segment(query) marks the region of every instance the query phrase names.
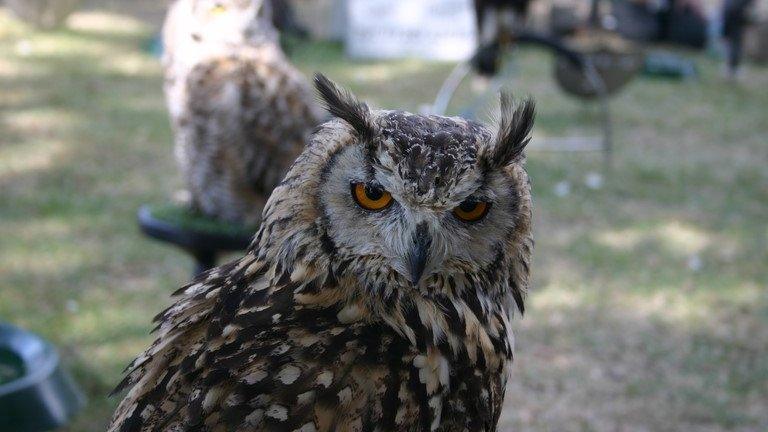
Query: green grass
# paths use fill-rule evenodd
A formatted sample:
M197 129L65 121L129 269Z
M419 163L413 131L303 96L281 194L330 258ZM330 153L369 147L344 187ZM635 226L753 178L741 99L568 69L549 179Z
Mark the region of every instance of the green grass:
M748 67L743 83L733 86L719 78L717 62L696 56L702 75L696 83L638 79L612 101L617 136L614 169L605 175L603 187L595 191L584 185L587 174L602 171L600 155L530 152L529 165L535 196L535 280L526 317L516 322L517 354L501 430L768 430L768 224L768 116L768 70ZM169 302L168 295L187 279L192 264L184 254L140 236L134 217L140 204L165 202L179 187L157 61L140 50L151 32L145 25L114 13L84 13L74 17L68 30L39 34L13 22L0 10L0 318L44 335L60 347L64 360L89 396L89 404L68 431L103 431L116 401L105 396L119 380L122 368L150 341L150 318ZM431 101L452 65L409 60L377 63L348 61L337 44L293 45L292 56L304 72L322 71L380 107L414 110ZM551 81L550 55L526 48L517 54L519 77L511 90L536 97L539 108L535 137L591 132L598 110L562 95ZM571 193L561 197L554 191L559 182L569 182ZM458 94L466 101L472 89L465 85Z

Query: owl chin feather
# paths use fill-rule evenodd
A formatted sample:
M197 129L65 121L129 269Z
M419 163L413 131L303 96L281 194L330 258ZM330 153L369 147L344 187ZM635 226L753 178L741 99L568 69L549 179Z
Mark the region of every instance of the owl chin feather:
M420 116L398 111L372 110L320 75L315 82L334 119L319 128L264 207L261 225L246 256L210 271L176 292L176 303L157 316L156 341L127 368L126 378L115 390L130 389L115 413L109 431L263 430L496 431L513 354L510 320L514 302L522 312L532 247L530 189L521 158L532 119L532 103L508 111L495 135L482 125L456 118ZM385 190L393 199L388 206L362 208L349 185L363 182ZM476 202L491 203L487 211L474 211Z

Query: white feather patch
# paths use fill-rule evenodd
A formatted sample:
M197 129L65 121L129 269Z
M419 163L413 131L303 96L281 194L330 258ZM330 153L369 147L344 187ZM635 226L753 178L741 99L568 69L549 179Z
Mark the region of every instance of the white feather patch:
M363 310L358 304L354 303L348 305L338 312L337 319L342 323L347 324L356 322L362 319L363 315Z
M288 411L286 407L276 404L272 404L274 405L270 405L266 412L266 416L282 421L286 421L288 418Z
M284 384L291 384L296 381L299 377L301 373L301 369L293 365L287 365L277 373L276 377Z
M333 376L333 372L331 371L324 371L317 375L316 382L317 384L322 385L327 388L332 384Z

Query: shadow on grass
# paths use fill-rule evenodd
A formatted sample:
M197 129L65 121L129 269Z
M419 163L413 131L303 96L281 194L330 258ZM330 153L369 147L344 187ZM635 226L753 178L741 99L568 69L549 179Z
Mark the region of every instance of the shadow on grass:
M767 424L762 407L767 390L756 383L768 383L768 365L761 360L764 353L760 343L766 343L768 336L754 312L768 308L768 302L735 307L726 306L714 311L703 321L681 322L667 315L662 308L656 311L638 310L628 305L611 307L606 301L584 299L577 291L572 301L563 303L563 296L544 295L534 302L534 312L523 321L523 329L518 332L517 361L507 396L506 411L501 430L667 430L722 429L759 430Z

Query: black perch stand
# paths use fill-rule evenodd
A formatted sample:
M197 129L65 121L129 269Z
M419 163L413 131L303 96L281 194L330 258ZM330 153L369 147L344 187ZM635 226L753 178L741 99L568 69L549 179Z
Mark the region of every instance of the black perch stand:
M41 432L56 429L65 425L85 404L85 399L69 376L62 368L57 350L49 343L37 335L0 321L0 429L4 432Z
M173 245L180 248L191 255L195 261L194 275L198 275L216 266L217 257L222 253L245 250L249 246L256 229L238 225L229 224L200 215L185 207L173 205L159 206L144 205L138 211L138 221L141 231L150 238Z

